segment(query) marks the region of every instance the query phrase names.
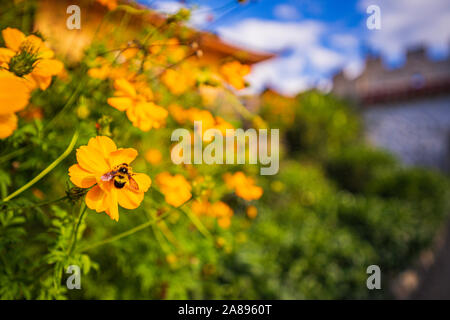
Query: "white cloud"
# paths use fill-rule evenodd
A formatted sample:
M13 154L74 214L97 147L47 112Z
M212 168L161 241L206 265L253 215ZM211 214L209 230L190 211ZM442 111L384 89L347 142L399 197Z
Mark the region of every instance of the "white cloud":
M447 52L450 42L450 2L447 0L430 0L426 1L420 0L361 0L358 5L359 9L365 13L368 6L374 4L378 5L381 10L381 30L373 30L367 32L367 42L374 48L380 51L391 61L400 58L406 48L420 44L423 44L431 48Z
M279 4L274 7L274 16L280 19L285 20L293 20L298 19L300 18L300 14L297 9L296 7L286 4Z
M208 22L208 18L214 13L211 8L207 6L200 6L196 7L189 8L191 9L191 16L188 25L198 28L200 28ZM183 8L187 8L186 5L178 1L156 1L150 3L153 8L163 13L168 14L174 14Z
M326 25L318 21L310 20L305 20L301 22L281 22L269 20L247 19L236 25L219 28L218 33L227 41L252 49L275 52L281 54L277 58L255 65L248 78L251 88L247 92L257 92L268 86L276 89L285 94L294 94L313 86L317 86L328 91L330 84L329 80L330 72L353 62L357 57L352 53L352 61L348 60L350 56L339 50L323 45L321 40L328 34L329 30Z

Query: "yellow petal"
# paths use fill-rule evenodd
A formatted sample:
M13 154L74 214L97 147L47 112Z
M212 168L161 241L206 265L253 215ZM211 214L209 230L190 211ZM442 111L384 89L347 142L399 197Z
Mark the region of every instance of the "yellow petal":
M115 97L111 98L108 98L107 101L108 104L113 107L120 111L124 111L133 106L133 100L127 97Z
M81 188L88 188L95 184L97 182L94 174L85 170L82 168L77 164L74 165L73 165L69 168L69 172L70 180L77 186Z
M17 116L13 113L9 114L0 115L0 139L3 139L11 135L16 130L18 121Z
M14 28L7 28L2 31L2 35L6 45L8 48L14 51L19 51L20 47L22 43L25 39L26 38L24 34L19 30Z
M107 213L111 218L112 219L117 221L119 220L118 203L118 193L116 188L112 186L109 195L109 207L106 211Z
M54 59L43 59L38 61L33 71L33 74L43 77L49 77L60 74L64 68L64 66L62 62L58 60Z
M112 152L116 151L117 150L117 146L116 145L112 139L106 136L98 136L90 139L88 143L88 147L95 148L99 150L102 154L104 158L108 158Z
M121 91L127 96L131 97L135 97L136 95L136 91L134 87L132 86L130 82L123 78L121 78L114 81L114 88L119 91Z
M137 173L133 175L133 178L137 183L139 187L139 191L142 192L146 192L149 188L151 185L151 178L147 175L143 173Z
M14 76L8 72L2 72L0 75L0 114L9 114L21 110L26 107L29 101L30 96L30 92L24 80L20 78Z
M97 212L101 212L106 210L107 208L105 201L104 201L107 196L106 192L105 192L98 186L94 186L93 188L89 190L85 197L86 205L91 209L96 211Z
M9 61L15 54L15 52L9 49L5 48L0 48L0 63L2 62L9 63Z
M78 163L81 167L87 171L94 173L97 175L101 175L106 173L110 171L110 168L108 163L100 150L96 148L87 146L81 146L78 150L77 148L76 156Z
M132 190L128 188L121 188L123 189L118 189L118 202L121 207L128 209L133 209L138 208L144 197L144 193L142 192L137 192Z
M135 149L131 148L127 148L123 149L118 149L118 150L111 153L110 152L109 160L108 158L111 168L113 168L118 165L124 163L129 164L136 158L138 153Z

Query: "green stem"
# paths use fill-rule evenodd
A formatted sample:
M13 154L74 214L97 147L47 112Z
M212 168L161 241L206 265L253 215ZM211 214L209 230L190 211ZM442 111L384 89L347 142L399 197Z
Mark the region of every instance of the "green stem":
M146 222L139 225L127 231L121 233L117 235L100 241L93 244L80 249L79 252L83 252L115 241L133 234L144 229L157 223L161 221L171 213L171 211L167 212L168 213L163 214L157 218Z
M52 163L45 169L34 178L26 184L2 200L3 201L5 202L10 200L26 190L32 186L40 180L51 171L70 154L74 147L78 138L79 134L78 130L76 130L69 145L65 151Z
M26 209L30 209L43 206L48 205L55 203L56 203L63 200L68 199L68 196L64 196L57 199L47 201L33 204L33 205L28 206L24 207L16 208L19 209L23 210Z
M83 201L80 207L80 212L77 223L74 230L73 234L72 238L73 237L72 243L68 254L69 257L73 252L76 246L77 241L78 237L78 232L81 222L82 221L87 208L87 207L84 201Z

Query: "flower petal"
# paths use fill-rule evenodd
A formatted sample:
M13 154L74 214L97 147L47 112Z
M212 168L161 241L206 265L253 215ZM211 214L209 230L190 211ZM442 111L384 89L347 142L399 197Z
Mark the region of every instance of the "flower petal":
M106 205L105 200L107 196L107 193L102 190L99 186L94 186L93 188L89 190L85 197L86 205L91 209L96 211L97 212L101 212L107 210L108 207Z
M116 188L115 187L111 187L109 194L109 207L106 211L107 213L111 218L112 219L117 221L119 220L118 203L118 193Z
M102 153L99 149L93 147L85 146L81 146L78 150L77 148L76 156L78 164L85 170L96 174L96 176L105 174L110 171L110 167L107 161Z
M0 114L0 139L3 139L11 135L16 130L18 121L17 116L13 113L9 114L3 114L5 115Z
M124 78L120 78L120 79L115 80L114 84L114 88L118 91L122 91L125 95L131 97L135 97L136 95L136 91L132 84L125 79Z
M26 38L24 34L19 30L14 28L7 28L2 31L2 35L5 43L8 48L14 51L19 51L20 47L22 43L25 39Z
M107 103L111 106L115 108L120 111L124 111L128 109L133 106L133 100L127 97L113 97L107 99Z
M2 72L0 75L0 114L9 114L20 110L26 107L29 101L30 96L30 92L24 80L15 76L8 72Z
M90 139L88 143L88 147L96 148L97 149L103 154L104 158L108 158L112 152L116 151L117 147L113 140L106 136L98 136Z
M0 62L4 62L9 63L10 59L15 55L15 52L12 50L5 48L0 48Z
M59 74L64 69L64 65L61 61L54 59L42 59L37 62L35 67L33 71L33 74L44 77L50 77Z
M146 192L149 188L151 185L151 178L147 175L143 173L136 173L133 175L133 179L135 180L139 187L139 192Z
M122 148L110 153L109 157L109 161L111 168L113 168L118 165L124 163L129 164L136 158L138 153L135 149L131 148L127 148L123 149Z
M121 188L123 189L118 189L118 202L121 207L128 209L133 209L138 208L144 197L144 193L142 192L136 192L129 188Z
M95 184L97 181L95 175L85 170L77 164L73 165L69 168L69 173L70 179L77 187L84 188L88 188Z

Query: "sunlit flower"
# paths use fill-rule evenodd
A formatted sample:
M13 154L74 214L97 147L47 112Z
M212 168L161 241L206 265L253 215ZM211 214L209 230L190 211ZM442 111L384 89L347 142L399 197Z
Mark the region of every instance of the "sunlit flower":
M224 229L228 228L231 224L231 218L234 214L232 209L225 203L221 201L211 203L206 200L194 200L191 209L198 216L204 216L216 218L219 226Z
M149 46L149 51L152 56L151 57L161 64L168 63L176 63L182 60L186 55L186 48L180 45L178 39L174 38L169 39L155 40Z
M189 200L192 196L191 192L192 188L188 181L180 174L177 174L173 176L167 172L162 172L156 176L156 184L158 185L165 197L166 202L170 204L175 207L177 207Z
M191 70L187 68L184 68L179 70L167 69L161 77L161 81L167 86L171 93L175 95L181 95L189 89L195 84L195 78L193 75Z
M155 165L157 165L161 163L162 159L162 155L160 151L157 149L150 149L146 152L145 157L145 158L150 164Z
M62 62L53 58L54 52L46 46L42 39L35 35L25 36L20 30L12 28L7 28L1 31L3 38L7 48L0 48L0 65L7 66L6 69L18 76L27 79L31 88L38 87L43 90L47 89L51 82L53 76L58 74L65 68Z
M246 213L249 218L252 219L256 218L256 217L258 213L258 211L256 207L251 205L252 206L248 206L246 210Z
M240 171L233 174L227 173L223 176L226 184L230 189L234 190L237 196L247 201L259 199L263 193L263 189L260 187L255 185L254 179L250 177L245 176L243 172Z
M104 6L105 6L110 10L115 10L118 5L118 0L96 0L96 1Z
M129 165L137 156L137 151L132 148L117 148L114 142L109 138L105 136L99 136L90 139L87 146L82 146L77 149L76 155L78 163L69 168L69 176L73 184L80 188L91 188L86 195L85 201L87 206L91 209L100 212L104 211L113 219L118 221L119 217L118 205L127 209L134 209L138 207L144 198L144 194L151 185L151 179L146 174L140 173L134 173L132 169Z
M134 85L125 79L121 78L114 81L115 97L109 98L107 99L108 104L120 111L125 111L129 119L135 127L137 127L143 131L148 131L153 128L159 128L165 125L165 121L168 114L168 111L152 102L153 94L150 88L145 84L141 82L134 83Z
M223 76L225 81L238 90L245 88L246 84L244 78L244 77L250 73L251 69L249 65L242 64L238 61L233 61L225 64L221 66L219 72Z

